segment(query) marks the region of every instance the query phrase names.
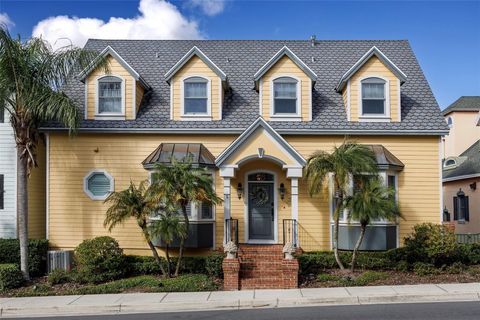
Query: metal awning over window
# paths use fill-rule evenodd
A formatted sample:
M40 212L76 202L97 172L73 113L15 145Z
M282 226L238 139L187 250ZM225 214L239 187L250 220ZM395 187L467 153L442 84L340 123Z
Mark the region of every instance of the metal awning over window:
M368 145L369 148L374 152L379 170L391 170L400 171L404 169L404 164L397 158L386 148L382 145Z
M158 148L153 151L142 163L145 169L153 168L155 164L162 164L166 165L171 164L172 158L175 158L177 161L182 162L190 161L194 166L215 167L215 158L203 144L193 143L161 143Z

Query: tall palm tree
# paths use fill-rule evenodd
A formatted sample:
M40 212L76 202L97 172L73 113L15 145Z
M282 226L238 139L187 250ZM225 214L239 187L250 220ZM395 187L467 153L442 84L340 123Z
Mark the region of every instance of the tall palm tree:
M142 231L143 236L147 243L156 261L160 268L163 275L165 276L166 274L157 251L151 240L151 236L148 225L150 217L156 213L159 208L159 200L153 192L151 186L148 185L148 181L142 181L138 187L131 181L128 188L119 192L113 192L104 202L111 204L106 213L104 225L110 231L119 224L123 224L127 219L134 218Z
M394 221L401 216L395 200L395 190L391 188L387 188L381 178L377 176L360 176L358 179L358 184L354 191L353 195L347 197L344 204L344 208L347 209L348 214L347 216L349 221L359 221L361 230L357 241L353 251L351 263L351 271L353 274L355 267L357 254L364 238L367 226L374 220L387 219L385 220Z
M189 219L187 209L191 202L213 205L220 203L223 200L217 196L214 189L212 177L205 168L194 167L188 159L181 163L173 157L170 165L156 164L154 172L152 176L152 186L159 197L165 199L172 203L177 205L181 210L187 233L185 237L181 237L180 245L177 263L175 271L175 277L179 274L181 262L184 253L185 241L188 235L189 225Z
M37 165L37 146L39 142L40 134L38 129L40 124L47 121L59 121L73 132L77 126L79 116L79 112L73 100L64 93L62 89L74 71L85 68L95 62L107 69L107 63L105 59L99 58L98 53L70 46L53 51L51 46L40 38L33 38L23 43L19 38L12 38L5 27L0 26L0 103L10 115L10 121L14 131L17 153L17 178L18 200L17 208L18 226L18 233L20 244L21 269L25 279L29 280L28 265L28 192L27 182L32 168Z
M151 236L161 238L165 244L165 251L167 263L167 276L171 278L171 261L169 253L169 247L176 237L182 239L187 236L187 232L185 228L185 224L181 218L177 215L172 212L164 212L159 215L158 220L153 220L150 227L150 232Z
M338 235L339 223L344 196L348 193L350 183L352 175L367 174L376 174L377 170L376 158L372 150L365 146L346 139L340 147L334 146L332 153L321 151L317 151L307 160L307 164L305 168L305 176L308 182L308 190L311 197L322 192L326 181L331 173L333 179L335 194L335 208L333 214L334 225L333 236L333 247L335 258L341 270L346 269L339 257L338 250Z

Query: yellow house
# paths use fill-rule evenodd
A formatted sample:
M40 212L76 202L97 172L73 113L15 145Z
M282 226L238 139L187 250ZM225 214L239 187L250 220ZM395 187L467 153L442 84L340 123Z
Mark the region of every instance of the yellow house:
M47 135L47 232L51 247L69 251L85 239L109 233L102 225L107 207L102 201L112 192L125 189L130 181L139 182L148 178L153 164L193 154L195 164L207 167L213 176L216 192L225 202L215 207L192 203L189 209L193 227L189 243L192 253L221 248L225 242L238 237L238 243L275 246L292 241L305 251L331 249L332 207L333 189L327 182L322 194L313 198L308 195L303 169L309 156L317 150L329 151L348 137L371 147L377 157L379 169L385 183L395 188L400 208L405 219L397 222L376 221L369 228L363 249L383 250L399 246L414 225L423 222L440 223L442 218L441 183L441 138L448 130L434 97L407 41L167 41L90 40L86 46L108 56L111 63L110 74L95 68L84 71L68 88L67 93L77 100L84 116L77 135L71 138L66 129L52 124L43 128ZM149 254L148 248L133 220L111 233L128 253ZM358 232L358 225L341 220L340 248L351 249Z

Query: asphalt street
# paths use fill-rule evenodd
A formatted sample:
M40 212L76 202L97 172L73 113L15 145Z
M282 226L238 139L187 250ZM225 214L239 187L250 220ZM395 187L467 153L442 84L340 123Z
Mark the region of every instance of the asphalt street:
M164 320L168 319L183 320L197 319L220 320L257 320L261 319L270 320L289 320L296 319L307 320L312 319L319 320L363 320L376 320L383 319L394 320L398 319L413 320L441 320L445 319L462 320L476 320L480 319L480 302L444 302L439 303L397 304L339 306L304 307L300 308L284 308L217 311L182 312L170 313L134 314L83 316L57 317L48 317L49 319L60 320L154 320ZM25 319L37 320L43 318L20 318Z

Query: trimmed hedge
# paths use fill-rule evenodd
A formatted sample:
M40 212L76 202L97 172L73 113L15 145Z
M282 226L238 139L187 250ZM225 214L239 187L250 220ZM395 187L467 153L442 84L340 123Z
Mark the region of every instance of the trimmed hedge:
M40 276L45 275L46 271L46 266L48 246L48 240L44 239L30 239L28 247L29 249L29 269L30 275L35 276ZM0 264L20 264L20 247L18 239L0 239Z
M6 290L20 287L24 283L24 279L19 267L17 264L0 264L0 291L4 291Z
M207 256L187 256L182 259L181 273L194 274L204 274L220 278L223 277L222 263L223 261L223 254L213 253ZM130 255L125 258L128 274L135 276L140 275L159 275L162 273L153 256L140 256ZM166 268L166 260L161 257L164 268ZM176 265L177 258L173 257L172 260L173 265Z

